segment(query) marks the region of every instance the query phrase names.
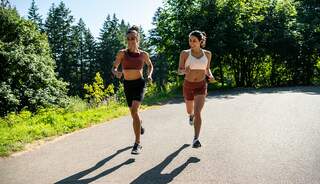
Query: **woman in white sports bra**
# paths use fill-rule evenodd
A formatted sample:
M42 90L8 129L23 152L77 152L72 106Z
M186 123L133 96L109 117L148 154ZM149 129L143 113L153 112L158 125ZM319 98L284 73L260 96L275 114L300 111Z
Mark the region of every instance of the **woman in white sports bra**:
M206 36L204 32L199 31L195 30L197 31L192 31L189 35L189 43L190 49L184 50L180 53L179 67L178 72L179 75L185 75L183 87L183 95L185 100L187 112L189 116L188 119L190 125L194 125L194 137L192 145L193 148L198 148L202 146L199 140L199 136L202 122L201 116L201 112L204 105L206 94L207 96L207 85L206 78L210 81L214 79L210 69L210 64L212 55L210 51L202 49L205 46Z

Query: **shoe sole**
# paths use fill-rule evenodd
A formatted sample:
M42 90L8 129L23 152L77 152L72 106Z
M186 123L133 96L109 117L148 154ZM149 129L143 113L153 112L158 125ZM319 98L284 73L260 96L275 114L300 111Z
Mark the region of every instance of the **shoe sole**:
M131 154L136 155L140 154L141 152L141 148L139 152L131 152Z

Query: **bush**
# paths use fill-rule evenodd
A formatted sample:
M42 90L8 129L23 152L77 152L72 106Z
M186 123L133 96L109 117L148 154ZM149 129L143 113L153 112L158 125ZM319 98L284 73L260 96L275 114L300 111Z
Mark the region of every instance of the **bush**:
M126 100L124 91L124 87L122 83L120 83L116 93L116 101L121 104L126 104Z
M315 76L313 82L314 84L319 85L320 85L320 57L318 57L315 63L315 68L316 72L315 70Z
M85 101L79 97L69 97L68 99L68 103L66 107L65 108L66 111L69 112L81 112L88 109L88 105L86 101Z
M54 71L55 67L55 63L51 56L49 45L46 36L38 31L36 25L30 21L21 18L15 10L2 8L0 7L0 83L0 115L3 116L10 112L18 112L24 108L34 112L39 107L48 107L54 105L61 105L66 95L67 90L66 88L67 84L57 79L57 77Z
M90 104L94 106L96 106L100 105L103 101L107 101L108 99L114 95L114 86L115 85L111 84L106 88L105 88L103 80L99 72L96 73L96 74L94 83L90 85L86 84L84 86L85 91L86 89L87 94L85 94L85 98L87 98L88 99Z

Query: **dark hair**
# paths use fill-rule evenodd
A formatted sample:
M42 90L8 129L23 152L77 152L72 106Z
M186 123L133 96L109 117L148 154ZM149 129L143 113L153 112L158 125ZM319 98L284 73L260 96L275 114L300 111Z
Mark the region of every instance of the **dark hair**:
M135 25L132 26L128 29L127 34L132 33L137 33L138 36L139 34L139 27L138 27Z
M204 32L202 32L198 30L196 30L192 31L189 35L189 37L192 36L198 37L197 38L201 43L201 48L204 48L206 43L206 33Z

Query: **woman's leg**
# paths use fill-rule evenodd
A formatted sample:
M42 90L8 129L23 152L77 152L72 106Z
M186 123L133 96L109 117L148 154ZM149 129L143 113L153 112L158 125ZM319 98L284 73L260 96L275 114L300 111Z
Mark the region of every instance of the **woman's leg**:
M135 135L135 143L140 144L140 140L141 126L141 121L138 113L139 107L141 103L142 102L133 100L132 103L131 107L130 108L131 115L133 120L133 127Z
M205 95L197 95L196 97L195 95L194 104L194 130L195 134L194 138L197 139L198 139L200 132L202 121L201 116L201 112L204 105L205 99Z
M194 100L189 100L185 99L185 101L187 112L189 115L193 115L194 113Z
M192 126L194 123L194 100L186 100L185 98L186 107L188 115L188 123Z

